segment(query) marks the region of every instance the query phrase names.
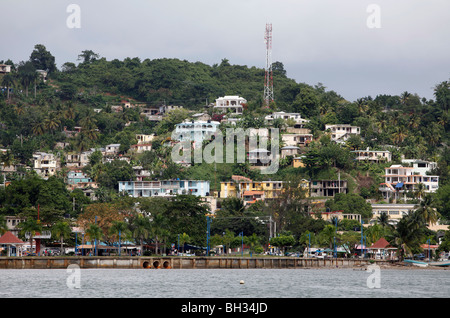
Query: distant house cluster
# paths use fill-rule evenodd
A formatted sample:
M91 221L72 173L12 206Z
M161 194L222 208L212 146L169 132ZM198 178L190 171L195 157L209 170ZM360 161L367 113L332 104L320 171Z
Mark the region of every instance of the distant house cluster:
M254 203L278 198L286 188L286 184L280 180L267 179L258 181L237 175L232 175L229 181L220 181L220 190L212 192L210 188L210 182L206 180L184 180L178 179L162 180L151 171L133 163L134 180L119 180L118 191L122 194L134 197L163 197L167 198L182 194L190 194L203 198L209 202L225 198L240 198L246 207ZM89 164L91 155L97 151L101 153L101 159L103 163L121 160L131 163L134 155L154 151L155 134L135 134L135 143L124 148L120 143L113 143L80 152L72 151L62 152L68 145L67 141L56 143L55 152L34 152L31 166L2 164L2 174L13 173L22 173L27 170L33 170L44 179L60 174L65 169L64 177L69 190L80 189L88 196L95 200L95 190L99 187L98 183L83 172L83 168ZM385 211L394 223L411 209L410 204L396 205L398 200L406 202L412 197L420 199L424 194L437 191L439 184L439 176L433 175L432 170L437 167L435 162L413 159L403 159L401 163L391 164L394 160L393 155L389 148L383 147L372 149L351 149L355 163L385 163L391 165L384 169L383 180L378 189L383 197L389 204L372 205L374 218ZM309 146L317 140L309 127L310 121L302 117L300 113L277 111L266 115L264 119L267 126L279 128L281 142L278 154L269 149L244 143L245 157L251 169L264 169L274 160L284 160L295 169L305 167L304 159ZM203 146L205 142L211 141L220 130L223 123L233 126L240 122L248 104L245 98L235 95L228 95L217 98L214 103L205 106L208 111L192 113L189 118L174 125L172 135L161 143L165 146L172 147L180 143L186 144L194 149ZM349 180L339 178L301 180L300 185L305 191L305 197L321 200L326 200L342 193L349 193ZM130 108L138 108L142 119L158 122L162 120L173 111L183 109L181 105L166 105L155 107L142 103L125 101L117 105L108 105L112 112L123 112ZM361 136L361 127L346 124L327 124L321 134L328 135L332 142L344 144L353 136ZM343 211L333 211L323 215L324 220L332 218L360 220L360 216L347 214ZM82 131L81 127L64 128L62 132L67 138L76 138ZM269 130L250 128L250 134L266 138ZM10 65L0 64L0 73L10 73ZM174 163L187 167L191 166L192 162L179 160ZM7 220L15 224L21 220ZM8 149L0 149L4 153ZM101 112L102 108L94 111Z

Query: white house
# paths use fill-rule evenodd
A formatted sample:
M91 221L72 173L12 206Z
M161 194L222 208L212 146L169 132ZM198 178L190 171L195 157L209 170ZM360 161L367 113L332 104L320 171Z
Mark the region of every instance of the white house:
M114 155L118 153L119 152L120 144L108 144L110 145L106 145L105 148L104 154L107 155Z
M382 192L385 199L400 199L402 194L406 200L406 191L416 192L419 188L419 184L423 184L425 193L436 192L439 186L439 176L426 175L415 171L413 167L406 167L399 165L392 165L389 167L385 168L385 182L381 184L379 190Z
M38 174L39 175L45 179L56 174L56 172L59 167L59 162L54 154L47 153L43 152L37 152L33 154L33 159L34 163L33 168Z
M271 114L266 116L265 119L269 124L275 119L281 119L286 120L290 119L294 121L295 121L294 127L297 128L304 128L304 125L310 121L301 117L300 113L287 113L282 111L280 112L275 112Z
M236 96L223 96L225 97L220 97L216 100L215 105L213 108L218 110L223 113L227 113L230 112L234 114L238 114L238 115L243 113L243 104L247 104L247 100L242 97Z
M345 141L352 135L359 135L360 133L360 127L347 124L334 124L332 125L328 124L326 125L325 126L325 130L330 130L331 132L331 140L334 141Z
M355 160L359 161L363 161L380 162L384 161L385 162L390 162L392 159L392 155L390 151L380 150L369 150L369 148L365 149L367 150L356 150L351 152L356 154Z
M174 139L180 141L192 141L197 144L201 144L204 140L208 140L216 133L220 126L220 122L216 121L186 121L182 123L176 125Z
M421 174L424 175L428 172L431 172L431 170L436 168L438 163L434 162L417 159L402 159L402 163L407 165L413 167L413 171Z

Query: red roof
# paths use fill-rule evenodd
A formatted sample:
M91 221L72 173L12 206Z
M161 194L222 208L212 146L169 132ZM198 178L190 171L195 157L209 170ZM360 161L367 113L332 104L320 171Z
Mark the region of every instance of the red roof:
M24 242L18 238L9 231L7 231L4 235L0 237L0 244L24 244Z
M387 242L384 238L380 238L379 240L371 245L370 248L372 248L377 249L375 248L381 249L391 247L389 242Z

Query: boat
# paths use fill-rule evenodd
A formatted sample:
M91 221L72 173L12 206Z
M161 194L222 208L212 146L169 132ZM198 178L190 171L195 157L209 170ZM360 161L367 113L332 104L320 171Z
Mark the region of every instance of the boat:
M445 260L447 261L441 261L427 263L430 265L433 266L450 266L450 260Z
M405 263L407 263L411 264L415 266L423 267L427 267L429 264L430 263L424 262L413 260L404 260Z

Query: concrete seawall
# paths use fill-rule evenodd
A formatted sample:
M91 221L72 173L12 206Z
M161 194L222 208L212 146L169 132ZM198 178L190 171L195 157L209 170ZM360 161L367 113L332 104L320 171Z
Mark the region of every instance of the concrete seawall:
M170 257L87 257L0 257L0 269L66 269L70 264L75 264L82 268L106 268L141 269L210 269L233 268L249 269L314 268L360 268L371 264L369 260L351 259L319 259L315 258L309 259L290 257L269 258L265 257ZM373 264L382 265L392 265L392 261L384 261L376 260Z

